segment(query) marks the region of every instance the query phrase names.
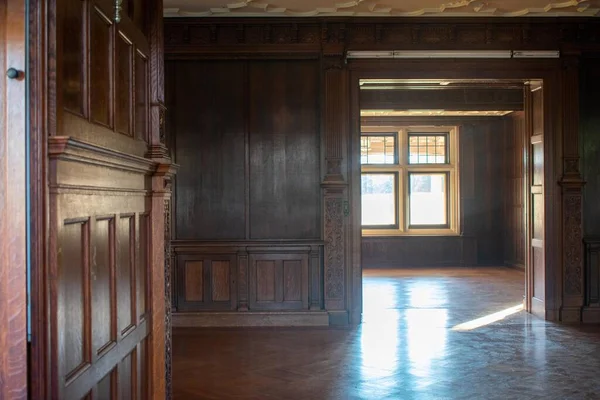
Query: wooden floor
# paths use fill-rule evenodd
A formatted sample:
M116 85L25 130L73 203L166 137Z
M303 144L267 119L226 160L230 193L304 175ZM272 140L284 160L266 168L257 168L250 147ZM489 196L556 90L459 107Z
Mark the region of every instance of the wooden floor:
M521 271L503 268L408 270L370 270L365 272L363 325L353 328L329 328L181 329L174 332L173 382L175 399L483 399L600 399L600 381L596 375L600 364L600 329L567 327L549 324L517 310L523 299L524 277Z

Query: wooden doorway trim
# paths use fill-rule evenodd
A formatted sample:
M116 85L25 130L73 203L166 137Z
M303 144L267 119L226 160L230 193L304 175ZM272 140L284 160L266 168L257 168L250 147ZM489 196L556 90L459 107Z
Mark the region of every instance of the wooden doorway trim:
M0 399L27 399L27 295L26 272L27 255L26 240L27 206L26 151L27 147L26 106L26 2L22 0L7 0L0 4L0 66L2 74L0 78L0 157L0 348L2 352L0 356Z
M545 303L542 317L551 321L577 320L576 316L563 315L563 301L564 293L563 274L566 267L563 258L568 250L564 249L563 228L563 209L565 201L558 184L578 160L577 148L572 148L568 163L563 150L567 141L577 141L578 108L565 105L577 96L577 85L570 85L566 96L566 82L562 74L564 59L550 60L363 60L350 61L348 67L350 71L350 139L348 159L350 174L350 210L360 210L360 186L359 141L360 129L359 80L365 78L430 79L538 79L543 81L544 91L544 124L546 135L544 145L545 222ZM360 222L357 212L352 212L351 220L349 273L353 278L352 283L351 314L353 323L359 322L362 306L361 287ZM581 256L578 265L570 268L574 280L579 282L583 279ZM570 217L574 231L581 230L581 218ZM582 296L574 284L570 289L577 294L577 302ZM583 248L571 245L575 254L583 253ZM572 126L564 129L565 120ZM571 242L577 242L575 237Z

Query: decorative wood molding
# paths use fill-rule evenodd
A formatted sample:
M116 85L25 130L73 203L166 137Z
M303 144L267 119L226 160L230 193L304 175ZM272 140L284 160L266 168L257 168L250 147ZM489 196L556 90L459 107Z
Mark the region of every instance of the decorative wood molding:
M567 296L583 296L583 240L582 217L582 195L579 187L575 187L563 186L563 200L564 248L565 278L564 291ZM579 306L584 304L568 304L568 299L565 299L565 305L574 305Z
M257 3L252 1L236 2L229 0L212 3L210 8L194 4L177 2L179 7L169 7L171 2L167 1L164 11L165 17L187 17L234 16L238 17L251 16L285 16L290 17L313 16L325 16L329 17L340 16L359 16L380 17L393 16L400 17L443 16L456 15L472 17L480 17L497 16L510 17L559 15L580 16L595 16L600 11L599 7L593 7L587 0L577 0L569 2L551 1L539 1L529 2L526 6L517 4L512 6L497 8L504 3L497 1L488 1L484 2L473 0L449 1L430 1L410 2L402 1L370 2L366 3L362 1L342 2L323 0L307 8L301 4L295 4L295 8L289 8L289 2L282 3L277 0Z
M48 152L50 159L59 160L73 161L81 163L96 165L104 167L143 174L148 174L154 172L157 167L156 163L146 158L135 156L92 144L87 143L70 137L58 136L48 137Z
M197 58L209 56L244 55L255 57L273 57L278 49L290 58L302 53L331 55L350 50L368 49L372 50L393 49L416 50L441 49L486 49L534 50L600 48L600 21L595 18L546 18L537 20L518 18L490 18L481 19L450 17L442 19L428 18L396 18L297 18L293 20L282 18L173 18L165 20L165 52L168 58L176 56Z
M164 252L165 300L165 381L166 399L169 400L172 398L172 323L171 319L172 309L172 305L171 301L172 295L172 278L171 255L171 199L164 198L164 231L165 239Z
M325 71L324 120L324 131L326 168L324 182L330 183L339 182L344 182L344 171L342 168L342 162L344 158L343 145L345 141L344 139L347 135L349 114L347 98L348 93L347 72L340 69L330 69Z
M178 328L195 327L290 327L313 326L329 326L329 317L327 312L323 311L299 311L295 312L277 311L270 311L268 312L212 312L178 313L173 315L173 326L176 330Z
M343 198L338 195L334 196L326 196L324 203L325 212L324 221L325 247L324 279L325 297L325 309L330 310L337 310L344 309L345 287L345 236L343 208Z

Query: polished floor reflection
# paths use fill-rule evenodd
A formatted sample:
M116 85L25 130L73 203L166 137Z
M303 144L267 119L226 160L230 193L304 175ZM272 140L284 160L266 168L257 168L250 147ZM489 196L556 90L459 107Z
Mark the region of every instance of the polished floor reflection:
M405 270L369 270L364 275L364 322L359 328L345 329L304 328L266 329L188 329L175 331L173 377L175 399L425 399L600 399L600 328L579 328L549 324L519 311L523 296L523 273L502 267L481 269Z

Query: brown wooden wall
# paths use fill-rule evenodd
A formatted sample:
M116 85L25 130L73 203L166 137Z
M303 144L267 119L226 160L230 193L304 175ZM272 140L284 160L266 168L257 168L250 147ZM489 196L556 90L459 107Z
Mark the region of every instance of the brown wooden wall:
M360 172L357 155L359 124L351 115L358 115L359 105L358 79L390 77L405 79L437 79L442 71L447 79L505 79L522 81L534 78L544 80L544 128L548 134L544 142L545 184L544 234L548 242L545 248L546 294L545 317L551 320L577 321L580 317L583 300L583 250L581 236L581 192L583 183L579 169L578 120L579 104L579 59L582 51L597 52L600 47L600 23L595 19L548 18L540 19L494 18L477 19L385 18L305 18L294 19L256 18L175 18L165 23L165 47L168 60L175 62L210 60L222 62L228 60L245 66L244 76L248 78L253 62L265 62L270 65L294 63L314 64L321 78L314 99L317 126L323 128L318 142L323 144L320 154L320 202L322 209L318 231L323 242L322 287L323 302L332 323L359 323L361 310L361 249L360 218L355 206L360 200ZM560 50L561 59L461 60L347 60L346 55L348 50L398 50L418 50ZM252 237L266 237L289 232L280 227L253 228L252 209L263 200L252 197L252 170L245 170L244 238L232 240L224 239L233 253L236 244L245 243ZM484 235L478 243L461 242L461 259L484 263L502 261L505 257L503 245ZM506 235L505 227L497 227L493 217L485 217L468 227L471 233L495 230L501 239ZM238 269L238 310L244 309L240 296L248 294L240 280L246 279L249 269ZM487 205L504 211L502 194ZM247 140L244 165L251 165L251 143ZM491 196L474 187L466 203L478 196ZM291 230L310 233L312 225L307 223ZM238 266L247 265L245 252L238 256ZM227 87L227 82L218 74L211 77ZM283 246L277 239L262 246ZM482 174L492 173L493 167L483 166ZM505 177L499 177L499 187L505 187ZM196 240L196 246L204 245L205 251L210 245ZM246 117L246 131L250 129L251 119ZM503 137L497 148L505 149ZM230 234L227 230L218 232L225 237ZM236 232L240 238L242 230L238 225ZM236 111L250 114L252 109ZM232 196L229 187L225 194ZM177 234L184 232L176 227Z
M504 195L505 160L506 154L504 150L505 122L504 118L490 118L486 121L480 119L476 122L457 121L459 130L460 200L461 218L461 236L419 237L362 237L362 263L364 268L390 268L424 266L458 266L503 265L504 237L505 226L504 207L505 202Z
M181 167L175 186L175 213L174 230L176 282L174 300L179 311L248 309L252 310L309 309L309 289L316 289L310 300L320 302L320 279L313 284L308 279L320 271L321 209L321 189L319 95L320 77L318 61L168 61L166 67L167 106L171 111L167 120L176 162Z

